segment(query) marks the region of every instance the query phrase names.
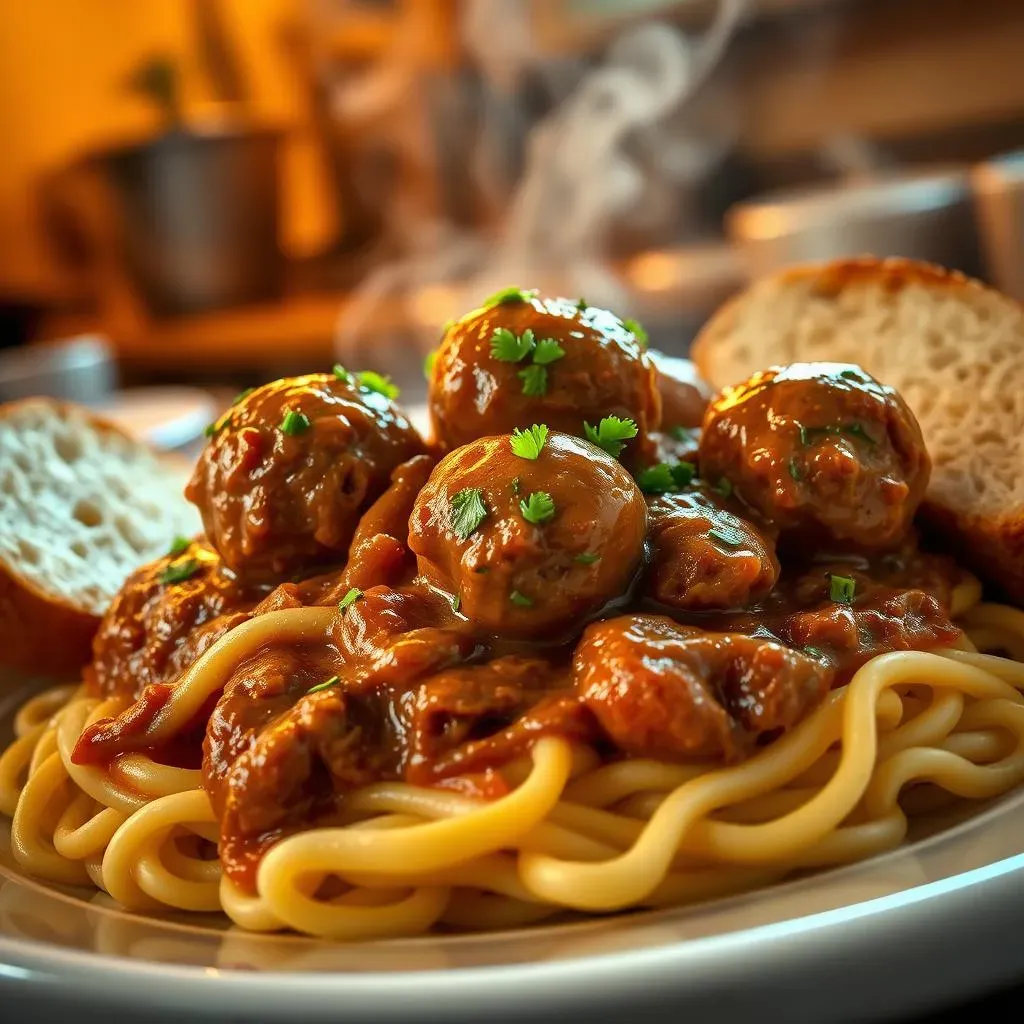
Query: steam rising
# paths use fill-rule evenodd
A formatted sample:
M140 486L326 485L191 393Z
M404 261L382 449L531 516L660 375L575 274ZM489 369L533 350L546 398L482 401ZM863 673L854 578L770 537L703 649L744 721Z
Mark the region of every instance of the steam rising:
M543 82L552 95L565 97L529 134L524 172L504 205L507 212L499 236L490 243L443 223L426 223L406 236L410 248L401 258L368 274L338 329L337 344L343 356L357 350L381 303L406 304L412 332L424 351L435 343L439 324L501 287L516 283L563 295L586 295L591 302L629 309L629 295L602 258L612 222L642 207L649 188L648 173L629 155L627 142L644 132L649 147L672 148L673 171L683 180L704 172L711 156L706 145L673 138L666 119L686 103L720 59L747 0L721 0L715 22L697 42L665 23L649 22L627 29L608 49L599 65L585 73L573 87L550 75ZM536 62L527 5L515 0L471 0L464 16L463 39L492 96L509 96ZM501 196L502 139L509 129L507 119L495 126L496 111L490 110L478 140L473 168L484 195ZM437 298L433 309L416 311L414 298L425 290Z

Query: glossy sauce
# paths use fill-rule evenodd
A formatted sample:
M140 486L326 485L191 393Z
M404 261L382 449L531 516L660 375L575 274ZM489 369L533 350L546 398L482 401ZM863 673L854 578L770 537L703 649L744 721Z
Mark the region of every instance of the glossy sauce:
M492 799L508 790L500 769L527 755L538 735L559 735L590 746L604 759L638 756L677 761L738 761L798 723L869 658L883 651L949 645L960 633L948 619L953 589L963 576L951 561L917 551L911 520L928 480L928 461L915 423L898 396L854 368L828 365L773 371L724 394L706 410L702 432L685 436L700 475L656 494L642 471L655 457L674 464L673 450L658 442L660 407L652 368L625 327L574 307L531 299L475 312L447 333L430 390L439 447L450 452L439 463L412 448L353 504L343 501L347 554L315 540L316 526L294 518L273 543L236 547L238 514L215 494L220 438L207 450L203 497L214 511L213 533L243 568L235 575L205 546L202 572L182 584L161 584L159 563L136 574L103 622L95 667L102 689L141 698L125 715L87 728L73 753L76 761L100 764L130 749L198 765L221 825L220 856L230 877L250 890L261 853L283 835L345 819L347 793L374 780L399 779ZM172 749L156 745L151 728L176 676L216 636L263 609L343 603L325 637L300 643L273 642L246 659ZM488 344L496 326L559 338L568 354L552 363L548 396L525 402L514 366L491 365ZM618 457L556 428L608 409L635 414L639 431ZM537 422L551 427L537 455L527 458L513 449L508 429ZM296 497L295 480L271 470L262 478L268 501L288 509ZM550 498L552 514L532 522L523 506L537 492ZM298 564L296 580L270 579L267 566ZM321 452L311 448L301 465L320 466ZM460 496L472 491L476 503L467 517ZM149 609L134 627L127 620L139 606ZM270 407L257 392L253 408Z

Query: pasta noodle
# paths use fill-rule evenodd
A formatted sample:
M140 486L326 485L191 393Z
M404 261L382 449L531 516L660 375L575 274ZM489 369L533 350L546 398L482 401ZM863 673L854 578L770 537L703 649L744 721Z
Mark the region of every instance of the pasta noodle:
M981 602L973 582L954 594L955 612L966 631L958 648L887 653L871 659L800 724L743 763L678 765L637 758L602 764L592 751L553 735L536 740L529 759L504 768L509 793L488 801L451 790L381 781L352 792L344 824L309 829L276 842L261 858L255 894L242 891L224 875L214 853L218 827L199 772L158 763L142 753L121 754L106 767L75 764L70 755L85 726L125 709L123 699L97 700L80 688L63 686L31 698L15 717L15 739L0 756L0 809L12 816L13 855L28 873L61 884L99 886L127 907L140 910L223 911L240 927L253 930L291 929L312 935L346 939L418 934L440 924L464 929L518 927L566 910L597 912L689 902L770 884L797 870L848 863L893 848L906 838L910 817L935 805L937 793L976 801L997 796L1024 782L1024 611ZM187 670L153 723L154 736L173 736L220 690L233 670L270 640L318 641L331 624L335 609L298 607L257 616L223 637ZM985 652L1006 651L1017 661Z

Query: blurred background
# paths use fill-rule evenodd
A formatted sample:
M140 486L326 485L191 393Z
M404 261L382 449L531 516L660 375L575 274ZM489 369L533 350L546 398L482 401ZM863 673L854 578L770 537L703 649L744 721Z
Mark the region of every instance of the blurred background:
M446 322L501 286L518 285L587 299L643 321L654 345L681 356L707 314L751 277L796 261L860 253L911 255L965 270L1024 299L1024 3L1013 0L537 0L0 0L0 400L44 392L94 404L164 448L194 448L206 424L236 390L287 373L326 369L335 361L390 373L413 403L423 397L422 360Z

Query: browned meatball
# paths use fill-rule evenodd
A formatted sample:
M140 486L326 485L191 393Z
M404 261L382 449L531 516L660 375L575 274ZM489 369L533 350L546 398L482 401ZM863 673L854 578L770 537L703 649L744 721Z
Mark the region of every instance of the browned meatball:
M767 640L735 634L713 633L677 624L664 616L628 615L589 625L574 655L574 683L576 691L611 740L625 753L658 759L719 758L734 759L750 752L760 736L793 727L818 703L829 689L833 673L823 662Z
M410 522L410 543L422 574L460 599L462 613L482 629L500 635L542 640L558 638L627 592L641 564L647 517L643 496L623 466L595 446L568 435L550 433L536 459L517 456L510 435L483 438L448 454L436 468L418 497Z
M648 353L657 370L657 383L661 401L661 423L663 431L700 427L706 409L713 395L713 389L699 374L693 362L687 359L669 356L652 349Z
M812 362L767 370L724 392L711 405L705 418L699 453L701 474L708 481L724 480L753 508L784 531L800 531L819 539L847 541L866 548L879 549L895 545L905 533L928 485L930 464L917 421L901 397L856 366Z
M120 695L136 698L148 684L171 681L226 631L245 619L262 594L244 590L230 573L225 572L216 553L204 542L195 541L186 549L142 566L127 579L106 611L93 642L94 659L91 672L97 691L105 696Z
M381 393L359 384L357 377L320 374L274 381L243 398L223 418L198 462L185 494L201 511L207 535L229 568L250 579L272 578L344 558L360 516L388 486L390 475L399 464L424 451L422 440L397 406Z
M652 548L650 564L645 581L646 591L659 603L686 610L737 609L760 601L775 585L780 569L773 540L751 523L727 510L709 496L694 491L661 496L651 501L649 539Z
M621 457L630 465L651 462L649 434L660 422L660 403L655 370L633 333L608 311L559 299L541 299L522 292L508 300L473 311L449 328L438 351L429 384L430 411L435 437L446 452L483 437L539 423L576 436L584 436L584 420L596 426L603 417L613 415L634 420L639 435L628 443ZM518 361L500 346L511 338L525 343Z

